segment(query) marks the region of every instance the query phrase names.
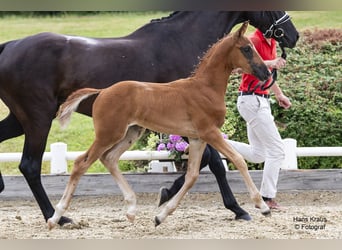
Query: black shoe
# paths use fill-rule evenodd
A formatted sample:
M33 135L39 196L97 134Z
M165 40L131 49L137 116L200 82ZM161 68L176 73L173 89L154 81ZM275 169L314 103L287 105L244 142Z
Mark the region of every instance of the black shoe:
M159 204L158 202L158 207L159 207L169 200L168 189L165 187L161 187L159 191L158 198Z

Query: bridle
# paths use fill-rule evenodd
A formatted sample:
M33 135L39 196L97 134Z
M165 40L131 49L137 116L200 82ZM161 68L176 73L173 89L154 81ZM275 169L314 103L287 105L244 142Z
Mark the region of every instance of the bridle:
M272 24L271 25L263 34L265 38L271 38L272 36L276 38L279 38L284 36L284 28L283 30L280 26L279 28L278 26L283 24L291 19L291 17L285 12L286 13Z
M282 24L283 24L291 19L291 18L285 11L285 14L273 23L263 34L265 38L270 38L274 37L276 38L280 38L284 36L284 31L281 27L277 27ZM254 92L259 86L261 90L265 90L270 88L275 82L277 79L277 71L276 69L272 69L271 75L272 77L272 81L268 84L266 84L267 80L263 82L259 81L251 91L250 87L252 83L250 83L248 88L248 92ZM279 43L282 52L281 57L286 60L287 55L285 51L285 48L280 44Z
M252 86L253 82L253 81L249 84L247 92L252 93L258 88L261 87L259 88L263 91L268 89L274 84L277 79L277 69L273 68L271 72L272 81L268 84L267 85L267 80L263 81L259 81L254 87L251 91L250 87ZM284 47L280 46L280 47L282 51L281 57L286 60L286 55L287 57Z
M251 89L250 89L253 83L253 81L249 83L247 92L249 93L253 93L257 88L259 88L263 91L268 89L274 84L277 79L278 74L277 73L277 69L273 68L271 72L272 81L268 84L267 83L268 80L262 81L264 82L260 81L253 87L255 88ZM287 55L284 47L280 46L280 47L282 51L281 57L286 60Z

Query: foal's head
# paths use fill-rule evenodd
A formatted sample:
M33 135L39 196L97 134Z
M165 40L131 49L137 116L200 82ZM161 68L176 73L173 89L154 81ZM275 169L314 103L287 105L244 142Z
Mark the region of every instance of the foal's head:
M270 73L268 69L259 55L256 51L253 44L251 42L246 36L244 36L248 26L248 22L244 22L240 29L231 35L233 39L234 44L232 49L230 53L230 58L232 58L231 63L233 69L237 68L241 68L245 73L255 75L259 80L264 81L268 79L270 75Z

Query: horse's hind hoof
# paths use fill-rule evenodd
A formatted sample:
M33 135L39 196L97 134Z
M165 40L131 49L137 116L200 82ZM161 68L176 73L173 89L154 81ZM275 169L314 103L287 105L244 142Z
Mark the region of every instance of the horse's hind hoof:
M247 213L245 214L237 216L239 215L236 215L235 220L243 220L248 221L252 220L252 217Z
M67 217L63 216L62 216L59 221L58 223L61 227L62 226L66 224L73 224L73 220Z
M133 223L135 219L135 215L133 214L131 214L127 213L126 216L129 221L129 222Z
M155 228L156 227L161 224L161 222L157 216L156 216L154 220L155 224Z
M271 211L269 208L269 210L262 212L262 216L263 215L266 217L271 217Z

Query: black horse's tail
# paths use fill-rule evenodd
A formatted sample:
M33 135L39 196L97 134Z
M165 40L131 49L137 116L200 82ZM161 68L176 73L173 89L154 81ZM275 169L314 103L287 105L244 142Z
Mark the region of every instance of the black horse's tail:
M65 128L68 124L70 120L72 112L76 110L78 107L81 101L89 97L90 96L97 94L102 90L100 89L88 88L84 88L76 91L69 96L65 102L61 105L57 114L57 117L60 123L62 128Z

